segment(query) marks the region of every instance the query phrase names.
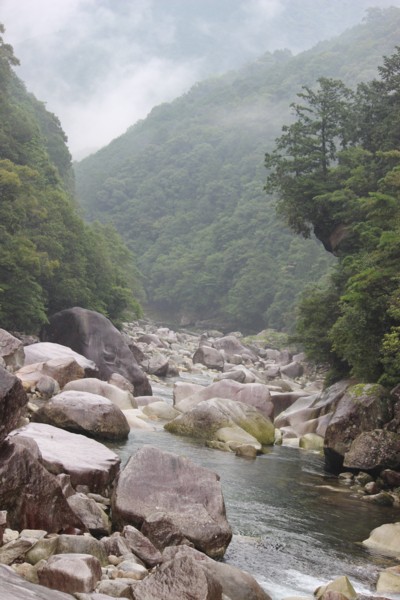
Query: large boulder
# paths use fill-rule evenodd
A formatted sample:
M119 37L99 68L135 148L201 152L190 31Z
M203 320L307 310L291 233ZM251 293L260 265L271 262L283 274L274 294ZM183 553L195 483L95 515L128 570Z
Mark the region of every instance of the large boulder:
M156 513L165 513L176 528L200 550L211 556L222 557L231 539L232 533L226 518L225 507L218 475L209 470L196 465L186 458L148 446L145 446L132 456L118 478L112 500L112 513L115 527L120 528L125 525L132 525L140 528L145 521Z
M17 574L9 567L0 564L0 591L2 600L32 600L73 600L73 596L69 594L49 589L45 587L27 581Z
M22 416L25 407L28 401L27 396L19 379L0 366L0 444L6 437L8 433L17 427Z
M371 531L369 538L363 541L362 544L373 551L388 556L400 556L400 522L396 522L394 523L388 523L380 526Z
M66 385L69 381L84 377L85 373L83 368L77 362L73 357L66 356L48 360L47 362L35 363L24 366L16 372L17 377L22 381L25 390L29 391L33 391L39 388L44 378L50 378L56 382L60 388Z
M231 362L232 357L238 355L246 359L253 361L257 360L257 355L251 350L247 347L241 343L237 337L233 335L228 335L216 339L213 343L213 347L220 351L222 351L227 362Z
M363 432L381 428L393 418L393 400L384 387L377 384L359 384L350 387L339 401L325 433L324 451L325 455L325 462L328 469L334 472L342 470L344 455L348 452L353 441Z
M352 441L349 451L345 452L343 466L349 469L357 469L378 474L383 469L400 469L400 433L379 429L371 431L363 432Z
M31 440L35 441L39 448L42 462L48 471L54 474L66 473L70 475L71 483L74 488L78 485L87 485L91 492L101 493L108 490L119 471L120 459L116 454L98 442L81 435L68 432L50 425L37 423L29 423L28 425L9 434L15 442L22 444L29 444Z
M56 359L73 358L83 369L86 377L94 377L99 373L96 364L91 360L73 350L69 347L60 344L48 342L37 342L39 343L30 344L24 347L25 356L24 365L28 365L36 363L42 363Z
M76 433L80 433L96 439L115 441L126 439L129 435L130 427L126 418L122 411L109 400L101 396L95 394L77 391L65 391L53 397L33 415L32 420L36 422L49 424Z
M23 343L21 341L5 330L0 328L0 356L4 361L5 365L11 370L14 371L23 366L25 358Z
M135 398L129 390L124 390L111 383L95 378L86 378L72 381L65 385L63 391L74 391L85 392L98 395L108 399L119 408L122 410L127 410L138 407Z
M98 366L100 379L107 380L115 372L119 373L134 384L134 395L151 395L151 387L147 377L137 363L127 343L122 335L105 316L99 313L78 307L74 307L57 313L50 318L49 323L44 329L42 333L43 340L57 343L67 346L91 360Z
M65 530L77 529L82 531L86 529L79 517L73 512L68 503L57 480L39 461L40 455L35 443L31 441L30 449L10 441L5 441L0 448L0 506L7 511L7 516L10 526L16 529L43 529L49 532L59 532Z
M205 366L210 369L218 370L222 371L224 364L224 359L222 353L216 349L205 345L199 347L196 351L193 356L193 364L199 363Z
M275 437L275 428L271 421L265 417L255 408L238 401L219 398L212 398L209 400L205 400L195 405L192 409L166 424L165 429L170 432L181 435L185 435L210 441L218 441L248 444L254 442L259 450L259 445L273 445ZM239 427L245 434L242 439L238 439Z
M93 592L97 583L101 579L102 573L100 562L95 557L85 554L61 554L51 556L47 562L38 569L37 573L40 584L52 589L71 593L80 592Z

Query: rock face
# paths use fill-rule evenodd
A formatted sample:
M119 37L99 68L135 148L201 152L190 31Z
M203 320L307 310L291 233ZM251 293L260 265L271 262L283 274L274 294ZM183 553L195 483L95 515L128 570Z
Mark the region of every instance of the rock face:
M76 391L65 391L53 397L33 415L33 420L40 423L44 423L76 433L81 433L90 437L103 440L122 440L127 438L130 430L129 425L123 412L109 400L99 395Z
M359 384L349 388L340 400L326 430L324 446L325 460L327 468L332 471L336 472L342 468L344 456L350 449L352 442L363 432L381 428L390 421L393 415L393 401L385 388L376 384Z
M212 441L234 442L241 444L255 443L258 450L263 445L273 445L275 437L275 428L271 421L263 416L258 410L241 402L233 400L218 398L212 398L209 400L205 400L197 404L190 410L165 425L165 429L169 432Z
M222 557L231 539L232 533L226 518L225 508L218 476L209 470L196 465L188 459L149 446L145 446L130 458L126 466L120 475L112 499L114 525L118 527L130 524L139 528L149 518L156 513L165 513L171 523L175 527L200 550L213 557Z
M27 396L19 379L0 366L0 444L6 437L8 433L18 426L24 408L28 400Z
M39 448L43 464L47 470L54 474L66 473L70 475L73 487L82 484L88 486L91 492L102 493L110 486L119 471L120 460L116 454L101 444L82 435L74 434L46 424L30 423L30 424L12 433L12 439L19 443L34 440Z
M347 468L358 469L369 472L379 473L383 469L400 469L400 434L393 432L380 429L361 433L352 443L349 450L344 456L343 466Z
M32 600L72 600L72 595L52 590L36 584L30 583L18 575L16 575L12 569L6 566L0 565L0 591L2 600Z
M151 387L146 376L137 363L123 336L112 324L107 318L96 312L77 307L67 309L53 315L43 332L43 341L50 341L67 346L91 360L98 366L100 379L107 380L115 372L120 374L133 383L135 395L151 395Z
M14 371L23 366L25 358L23 343L5 330L0 328L0 356L4 361L5 365L13 371Z
M48 472L35 457L30 449L16 443L6 441L0 447L0 505L3 509L8 511L8 521L13 528L20 529L44 529L49 532L58 532L73 528L84 531L85 527L80 519L70 508L55 477Z

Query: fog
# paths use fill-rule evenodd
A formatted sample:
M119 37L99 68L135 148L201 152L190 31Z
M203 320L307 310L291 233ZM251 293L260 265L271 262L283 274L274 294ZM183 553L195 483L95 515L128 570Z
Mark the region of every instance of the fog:
M310 47L320 40L328 38L361 21L367 7L374 4L371 0L0 0L0 21L6 26L5 41L12 44L21 64L16 71L28 88L58 116L68 137L70 150L76 160L110 142L138 120L144 118L154 106L173 99L186 91L197 81L239 66L275 49L288 48L295 53ZM400 6L400 0L375 0L381 8L392 5Z

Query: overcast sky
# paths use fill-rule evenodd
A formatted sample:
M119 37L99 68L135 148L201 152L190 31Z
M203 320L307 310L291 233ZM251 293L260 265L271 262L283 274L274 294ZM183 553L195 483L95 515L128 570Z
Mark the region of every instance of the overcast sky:
M282 0L0 0L0 20L6 27L5 41L12 44L21 64L16 71L28 88L59 117L69 140L69 146L74 158L78 159L106 144L139 119L144 118L154 106L173 99L189 89L193 83L211 75L236 67L269 51L285 47L297 52L312 46L321 39L325 39L360 21L368 4L382 7L390 5L400 6L400 0Z

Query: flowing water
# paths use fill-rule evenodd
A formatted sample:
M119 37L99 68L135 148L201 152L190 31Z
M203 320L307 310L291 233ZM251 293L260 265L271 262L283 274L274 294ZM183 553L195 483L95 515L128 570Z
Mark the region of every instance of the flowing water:
M391 508L375 506L357 499L349 488L324 472L322 455L291 448L275 446L266 454L251 460L237 457L233 454L207 448L199 441L172 435L160 428L153 432L133 430L127 442L112 448L121 456L123 463L145 443L188 457L198 464L217 472L220 476L228 516L234 535L224 560L251 573L274 600L296 595L311 595L316 587L342 575L348 575L358 592L371 594L379 570L397 562L372 553L359 544L369 536L372 529L384 523L400 521L400 511ZM160 395L161 390L155 390L156 395Z

